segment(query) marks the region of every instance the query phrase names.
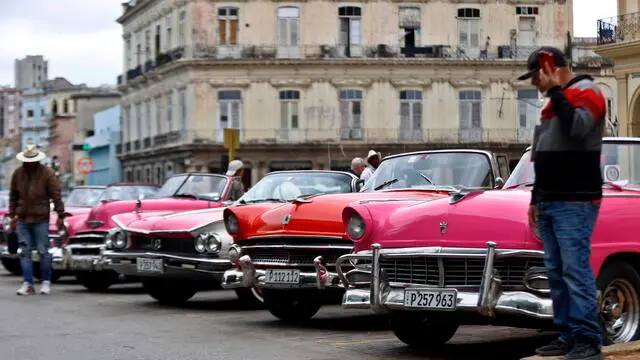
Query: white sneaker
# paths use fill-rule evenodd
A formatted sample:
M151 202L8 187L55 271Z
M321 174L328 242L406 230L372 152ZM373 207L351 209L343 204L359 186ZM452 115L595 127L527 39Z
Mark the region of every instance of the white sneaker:
M29 284L28 282L24 282L21 287L16 291L17 295L25 296L34 294L35 292L33 285Z
M41 286L40 293L40 294L45 295L49 295L51 291L51 282L49 281L43 281Z

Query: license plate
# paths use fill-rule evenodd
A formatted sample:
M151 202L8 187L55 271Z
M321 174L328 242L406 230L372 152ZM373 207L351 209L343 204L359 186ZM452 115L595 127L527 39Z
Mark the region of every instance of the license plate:
M406 289L404 296L404 306L410 308L430 309L437 310L455 310L457 306L457 290L453 289Z
M139 272L147 272L160 273L164 272L163 260L161 259L136 258L137 270Z
M265 272L265 284L282 285L298 285L300 281L300 270L294 269L280 270L276 270L270 269Z
M84 259L80 258L82 259L74 259L73 261L73 265L72 267L76 269L83 269L81 270L91 269L93 266L93 259Z

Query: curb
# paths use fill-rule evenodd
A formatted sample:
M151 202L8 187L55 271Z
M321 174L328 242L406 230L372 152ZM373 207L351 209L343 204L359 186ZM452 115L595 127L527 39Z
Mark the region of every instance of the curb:
M630 343L617 344L606 346L602 348L603 352L606 356L615 355L624 355L638 352L638 358L640 358L640 341L628 342ZM564 356L544 357L536 355L537 356L533 356L520 359L522 360L565 360Z

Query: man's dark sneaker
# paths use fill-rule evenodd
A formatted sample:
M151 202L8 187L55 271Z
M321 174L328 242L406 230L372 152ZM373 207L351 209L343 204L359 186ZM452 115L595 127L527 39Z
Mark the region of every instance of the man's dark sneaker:
M581 340L577 340L574 347L570 352L565 355L565 360L603 360L605 359L604 355L599 347L590 342Z
M559 339L556 339L549 344L536 349L536 353L541 356L560 356L568 354L572 349L573 347L569 344Z

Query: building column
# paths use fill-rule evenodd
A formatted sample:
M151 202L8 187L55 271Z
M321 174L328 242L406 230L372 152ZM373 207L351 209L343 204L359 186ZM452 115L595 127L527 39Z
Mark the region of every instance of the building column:
M618 126L618 136L638 136L633 129L631 123L629 120L628 108L629 110L628 85L627 74L621 73L623 74L616 74L617 92L617 104Z

